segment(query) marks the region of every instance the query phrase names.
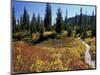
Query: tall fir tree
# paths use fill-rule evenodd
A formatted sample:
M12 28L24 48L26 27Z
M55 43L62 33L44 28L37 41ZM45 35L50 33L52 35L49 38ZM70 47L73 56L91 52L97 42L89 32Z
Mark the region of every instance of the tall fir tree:
M56 33L60 34L62 29L61 30L62 25L62 21L63 21L62 17L62 13L60 7L57 12L56 25Z
M27 20L26 24L27 22L26 29L30 34L30 18L29 20L30 17L28 13L27 16Z
M23 20L23 31L27 31L29 28L29 16L27 11L25 7L24 7Z
M81 38L84 39L87 37L87 27L88 29L87 22L87 10L86 13L84 16L84 21L82 27L85 29L83 29L81 34Z
M82 14L83 16L82 12L82 8L80 8L80 12L79 21L78 28L78 32L81 36L82 31L83 27L82 29Z
M88 24L88 16L87 18L88 14L87 16L87 10L86 12L84 21L84 25L83 29L84 27L86 31L87 29L87 27L86 27Z
M71 23L68 27L68 29L67 32L68 30L67 36L70 37L72 36L72 26Z
M94 10L92 13L91 20L91 24L92 36L96 36L96 15L94 14Z
M16 22L15 11L14 7L13 6L12 15L12 27L13 29L12 30L14 34L16 31Z
M36 28L39 33L40 31L40 27L41 21L40 14L38 14L37 19L36 23L37 21L36 26Z
M32 17L30 29L31 31L31 35L34 31L35 34L37 32L36 27L36 18L34 12Z
M44 21L45 30L48 31L52 30L51 29L52 23L52 17L51 6L48 2L46 5L46 8Z
M43 40L43 38L44 26L42 18L41 19L40 30L40 40Z
M68 15L67 17L68 14L66 9L66 13L64 26L64 30L67 30L68 28Z

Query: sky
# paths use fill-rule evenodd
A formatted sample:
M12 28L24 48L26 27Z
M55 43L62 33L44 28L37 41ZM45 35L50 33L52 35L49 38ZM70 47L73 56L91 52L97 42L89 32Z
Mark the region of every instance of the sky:
M72 17L76 15L76 12L79 16L80 12L80 8L82 8L83 15L84 13L85 15L87 11L87 15L92 15L93 10L95 14L95 6L90 6L82 5L78 5L64 4L58 4L50 3L52 12L52 24L57 21L56 20L57 12L58 8L61 8L63 18L63 20L66 14L66 10L67 10L67 14L68 18ZM27 10L30 17L30 21L31 20L33 13L34 12L36 16L39 14L40 14L41 18L44 19L46 7L46 3L32 2L25 2L12 0L12 9L14 6L15 12L15 14L17 21L20 17L21 14L22 16L24 9L25 6Z

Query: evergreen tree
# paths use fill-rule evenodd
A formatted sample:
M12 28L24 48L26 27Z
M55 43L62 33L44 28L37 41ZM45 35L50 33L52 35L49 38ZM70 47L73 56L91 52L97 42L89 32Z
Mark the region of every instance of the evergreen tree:
M76 12L75 21L74 19L75 23L74 21L76 28L76 33L75 37L78 33L78 16Z
M87 10L86 13L84 16L83 23L82 27L84 28L81 33L81 38L84 39L87 37L87 27L88 29L87 22Z
M61 28L63 19L62 18L62 13L60 7L57 12L56 25L56 33L60 34L62 29Z
M52 21L52 17L51 19L52 14L51 11L51 7L49 3L47 3L46 7L46 11L44 12L46 12L45 16L44 21L45 30L50 31L51 29L51 27L52 23L51 25Z
M40 14L39 13L37 17L37 21L36 28L39 33L40 31L40 27L41 21Z
M86 12L84 20L83 27L84 28L81 35L81 38L84 39L87 37L87 29L88 31L87 27L88 29L87 23L88 25L87 20L87 10Z
M88 19L87 10L85 16L84 20L84 24L83 29L84 27L85 33L88 29Z
M40 40L43 40L43 35L44 29L43 20L41 18L40 30Z
M92 36L96 36L96 15L94 14L94 10L92 13L91 20L91 24Z
M68 26L68 19L67 15L67 11L66 9L66 13L64 25L64 30L67 30Z
M28 27L29 23L29 16L27 11L25 7L24 7L23 20L23 31L27 31L29 29L29 25Z
M79 21L78 29L78 33L81 35L83 27L82 29L82 8L80 8L80 12Z
M34 31L35 34L37 32L36 27L36 18L34 12L32 17L30 29L31 31L31 35Z
M67 36L70 37L72 36L72 26L71 23L68 27L68 32Z
M27 14L27 20L26 25L27 23L26 28L26 29L29 33L30 31L30 23L29 18L29 14Z
M14 34L16 31L16 20L14 7L13 6L12 15L12 26L13 30L12 30Z
M84 21L84 25L86 26L83 27L86 27L88 23L87 11L86 12Z

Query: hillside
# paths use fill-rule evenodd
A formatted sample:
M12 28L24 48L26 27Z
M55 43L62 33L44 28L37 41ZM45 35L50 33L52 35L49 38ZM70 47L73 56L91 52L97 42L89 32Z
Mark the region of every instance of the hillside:
M47 40L35 45L30 45L27 43L23 41L14 42L11 44L13 44L12 48L13 46L13 59L12 64L13 68L13 72L21 72L19 73L28 72L36 72L53 71L70 70L76 70L85 69L89 69L89 65L84 62L84 56L85 48L83 44L81 43L79 39L75 38L68 38L62 37L64 38L56 39L51 39Z

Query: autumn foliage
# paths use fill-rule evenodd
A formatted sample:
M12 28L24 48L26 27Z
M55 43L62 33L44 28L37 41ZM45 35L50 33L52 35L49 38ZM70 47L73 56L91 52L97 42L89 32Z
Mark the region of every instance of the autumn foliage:
M83 44L81 43L79 39L73 38L64 38L64 37L60 39L50 39L42 42L38 44L33 45L23 41L12 42L12 51L13 53L12 58L13 56L12 61L12 68L13 72L23 73L30 72L41 72L54 71L71 70L88 69L89 67L84 61L83 59L84 57L85 48Z

